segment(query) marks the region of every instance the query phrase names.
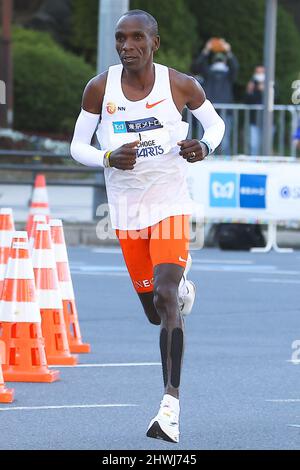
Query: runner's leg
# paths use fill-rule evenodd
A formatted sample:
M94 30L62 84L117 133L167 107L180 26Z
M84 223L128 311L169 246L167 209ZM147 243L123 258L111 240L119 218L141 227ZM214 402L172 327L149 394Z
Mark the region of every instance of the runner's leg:
M150 230L145 229L143 230L130 231L118 230L116 231L123 254L124 259L134 287L139 297L146 315L150 323L156 325L160 325L160 319L153 302L153 284L154 280L153 273L153 266L149 251L150 234Z
M184 271L188 255L189 225L189 216L176 216L165 219L154 227L151 232L150 249L150 254L154 267L154 304L161 320L160 341L160 345L165 393L178 398L184 346L184 328L182 317L179 310L178 293L178 287Z

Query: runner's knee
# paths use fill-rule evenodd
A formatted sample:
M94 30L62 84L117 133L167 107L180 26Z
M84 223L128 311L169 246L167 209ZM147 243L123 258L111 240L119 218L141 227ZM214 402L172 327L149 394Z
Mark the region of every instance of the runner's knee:
M155 284L154 289L154 304L156 308L159 312L168 312L170 307L174 307L174 303L178 303L178 287L176 283L166 282L162 284L160 283Z

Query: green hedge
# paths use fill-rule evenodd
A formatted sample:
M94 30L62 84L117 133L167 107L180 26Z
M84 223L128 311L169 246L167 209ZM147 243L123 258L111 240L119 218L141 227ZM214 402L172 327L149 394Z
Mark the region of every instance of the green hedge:
M95 73L94 69L80 58L71 53L65 51L46 33L19 28L15 28L13 32L13 56L14 78L14 124L16 129L32 131L63 132L72 132L75 120L80 109L81 98L84 87L87 82Z

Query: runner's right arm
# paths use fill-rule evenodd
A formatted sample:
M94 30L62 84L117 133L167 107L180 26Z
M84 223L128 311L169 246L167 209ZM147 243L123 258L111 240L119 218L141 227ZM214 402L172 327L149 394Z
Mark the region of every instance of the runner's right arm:
M82 108L75 125L74 133L70 149L72 157L78 162L87 166L96 167L104 167L104 156L109 153L109 166L124 170L128 170L133 169L136 161L136 152L135 148L139 141L126 144L111 152L110 149L97 149L91 145L92 138L97 128L101 115L102 104L104 95L107 76L107 72L105 72L93 78L87 85L84 91L82 101Z

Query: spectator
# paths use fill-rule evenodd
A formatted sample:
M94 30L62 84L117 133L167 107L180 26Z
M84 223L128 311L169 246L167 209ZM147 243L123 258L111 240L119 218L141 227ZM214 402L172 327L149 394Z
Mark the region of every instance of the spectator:
M294 137L295 142L296 146L297 149L300 150L300 120L299 118L297 129L293 137Z
M207 98L214 104L222 103L229 104L234 102L233 85L236 80L239 66L238 62L231 50L231 45L222 38L211 38L206 44L204 48L195 62L193 68L194 73L199 74L203 77L203 81L202 85L206 93ZM223 115L226 127L225 134L222 143L222 154L231 155L231 146L230 144L233 118L232 111L230 110Z
M246 89L245 102L252 105L257 104L262 104L265 85L265 67L260 65L255 67L253 75L251 79L248 83ZM250 155L258 155L261 153L262 131L262 112L258 110L250 110Z

